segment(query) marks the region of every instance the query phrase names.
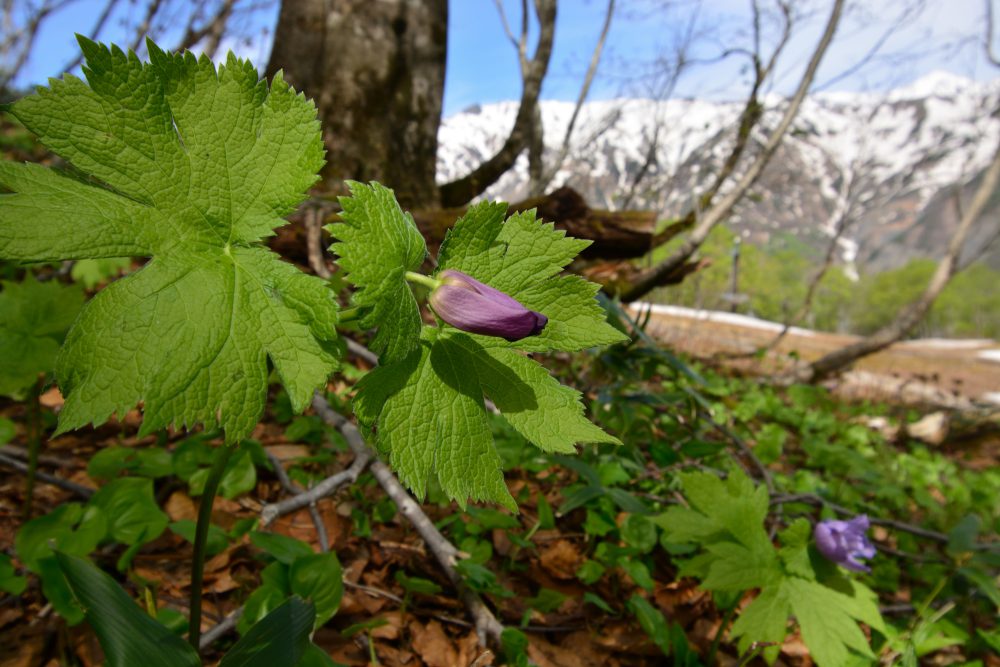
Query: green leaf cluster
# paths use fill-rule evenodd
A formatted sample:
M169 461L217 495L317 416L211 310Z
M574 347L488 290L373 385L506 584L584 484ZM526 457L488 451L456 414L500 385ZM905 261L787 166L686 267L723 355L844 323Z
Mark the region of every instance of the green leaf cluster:
M365 324L378 327L382 364L359 382L354 411L405 484L421 499L433 483L464 507L467 499L497 502L513 510L517 508L505 485L486 410L487 398L522 436L548 452L574 452L576 443L618 443L584 417L579 393L558 383L544 367L525 354L574 350L620 342L626 338L609 324L595 297L597 286L575 276L557 275L587 244L535 219L533 210L506 217L506 204L484 203L471 207L447 234L437 258L437 272L457 269L512 296L527 308L546 314L549 322L542 334L511 343L498 338L469 334L439 322L437 326L421 326L418 306L404 273L419 266L427 252L410 216L402 213L390 191L379 185L351 184L352 197L342 199L344 221L329 230L340 241L333 246L356 288L355 305L366 309Z
M744 652L755 642L772 643L763 652L769 662L774 662L787 632L789 620L794 617L815 662L823 667L849 664L852 655L874 658L868 641L858 625L859 620L884 635L886 630L873 592L861 583L843 576L811 550L811 525L801 518L777 535L781 546L774 547L763 525L770 505L766 488L756 486L739 470L731 472L725 481L711 473L688 473L681 476L681 485L690 507L671 507L655 519L670 542L697 544L702 551L682 564L680 574L700 578L702 587L717 594L732 594L758 588L759 594L740 614L732 628L732 634L739 639L739 651Z
M147 477L118 478L104 486L85 504L67 503L59 506L51 513L28 521L19 530L15 538L15 551L28 570L40 576L43 593L56 610L73 625L84 618L78 608L73 604L65 580L56 564L54 555L56 551L75 556L86 556L104 542L111 540L131 547L118 565L121 569L125 568L138 547L155 539L164 531L168 523L168 518L157 505L153 493L153 481Z
M252 626L282 604L292 595L310 601L315 609L315 628L321 627L337 612L343 593L342 569L335 553L315 553L309 545L297 539L278 534L254 531L250 535L251 542L265 553L271 561L261 572L261 586L250 595L244 606L244 611L236 627L242 634L250 631Z
M143 403L143 435L167 426L221 425L231 443L249 434L263 412L271 362L294 405L300 411L335 367L337 305L323 281L306 275L281 260L261 244L304 197L324 159L315 107L276 75L269 87L250 63L232 55L217 69L207 57L165 53L149 41L150 63L143 63L134 55L81 38L86 82L69 74L9 106L9 111L74 170L64 173L33 164L0 163L0 187L6 189L0 208L0 257L20 261L126 257L152 258L138 271L111 284L88 303L70 331L55 366L66 401L60 414L59 433L91 423L98 424Z

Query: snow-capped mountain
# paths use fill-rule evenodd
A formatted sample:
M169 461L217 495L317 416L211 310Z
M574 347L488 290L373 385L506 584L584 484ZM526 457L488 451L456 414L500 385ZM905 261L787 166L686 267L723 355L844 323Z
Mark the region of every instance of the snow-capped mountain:
M964 193L989 162L1000 139L1000 120L994 112L1000 102L1000 80L983 83L936 71L907 86L884 93L820 93L807 98L782 145L748 198L739 206L728 224L751 240L766 243L778 232L790 233L819 250L824 250L840 224L848 224L839 243L842 260L876 270L895 267L916 256L939 257L958 218L953 193L964 185ZM741 104L678 99L660 102L640 98L589 102L582 107L567 157L549 187L568 184L580 191L592 206L613 209L623 207L657 210L663 218L681 215L711 183L731 147ZM515 119L516 101L474 107L445 119L439 132L438 179L442 183L467 173L500 147ZM574 103L544 101L541 106L548 160L556 159ZM527 160L525 156L485 196L517 202L528 194ZM766 111L754 137L753 152L779 122L785 102L776 96L764 100ZM980 244L996 224L980 226L969 245Z

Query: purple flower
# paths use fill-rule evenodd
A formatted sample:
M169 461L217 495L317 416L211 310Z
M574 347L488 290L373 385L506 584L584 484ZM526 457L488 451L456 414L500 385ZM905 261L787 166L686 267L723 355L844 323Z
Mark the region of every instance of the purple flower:
M516 341L526 337L539 334L547 324L547 316L529 309L508 295L456 270L447 269L438 276L440 283L432 292L429 298L430 305L445 322L459 329L473 333L501 337L509 341Z
M868 517L862 513L849 521L831 520L821 521L815 526L814 537L817 548L828 560L854 571L867 572L871 569L859 560L861 559L871 559L877 551L865 535L870 525Z

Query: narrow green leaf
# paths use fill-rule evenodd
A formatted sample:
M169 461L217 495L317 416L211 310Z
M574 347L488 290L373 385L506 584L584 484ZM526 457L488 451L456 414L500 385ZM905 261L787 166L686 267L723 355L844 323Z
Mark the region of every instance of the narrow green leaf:
M146 614L118 585L112 578L82 558L57 552L56 558L99 641L105 654L108 667L173 667L200 666L201 662L196 653L185 641Z
M643 629L665 656L670 656L671 640L669 629L665 618L662 612L653 606L644 598L638 595L633 595L627 603Z
M306 654L310 642L309 637L314 625L315 612L311 604L296 597L292 597L272 611L248 631L224 657L218 667L275 667L281 665L296 665Z

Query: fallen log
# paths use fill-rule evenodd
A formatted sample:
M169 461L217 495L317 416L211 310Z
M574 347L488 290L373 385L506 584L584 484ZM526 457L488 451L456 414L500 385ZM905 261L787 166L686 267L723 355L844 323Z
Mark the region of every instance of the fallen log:
M564 230L572 236L594 242L581 255L586 258L615 259L630 259L640 257L647 253L655 243L656 213L648 211L609 211L590 208L579 193L569 187L562 187L544 196L532 198L512 204L510 208L511 213L535 208L540 219L555 223L556 228ZM418 228L424 236L432 252L440 245L445 233L464 212L464 208L448 209L418 210L412 213Z
M613 295L625 291L640 271L631 261L643 256L683 227L684 220L668 226L664 232L656 233L657 213L649 211L610 211L590 208L580 194L570 187L562 187L544 196L531 198L512 204L509 209L512 213L536 208L538 218L552 223L572 236L593 241L569 269L601 285L606 293ZM419 209L412 212L415 223L427 242L431 256L435 255L448 230L466 212L466 208ZM305 231L304 225L288 225L277 230L278 236L271 240L271 246L285 257L303 265L307 265ZM688 261L662 280L663 285L679 284L689 275L706 267L710 262L704 259ZM336 222L339 207L335 200L317 200L325 211L324 224Z

